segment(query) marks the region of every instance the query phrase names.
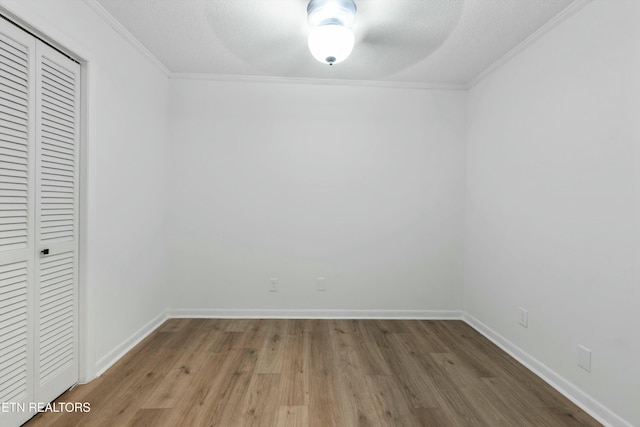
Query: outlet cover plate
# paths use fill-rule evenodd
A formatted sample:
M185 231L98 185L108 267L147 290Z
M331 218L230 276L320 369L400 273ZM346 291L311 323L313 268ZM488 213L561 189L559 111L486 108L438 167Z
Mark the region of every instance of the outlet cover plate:
M519 323L522 327L527 328L528 328L528 311L525 309L521 307L519 307L519 315L520 313Z
M581 345L578 345L578 366L588 372L591 372L591 350Z

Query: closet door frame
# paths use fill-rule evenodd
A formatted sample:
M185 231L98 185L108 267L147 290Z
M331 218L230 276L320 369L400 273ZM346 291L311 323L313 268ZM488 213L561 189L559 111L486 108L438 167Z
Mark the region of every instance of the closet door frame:
M89 237L91 232L89 219L91 215L88 200L93 184L89 174L91 167L95 162L93 158L91 130L93 122L91 114L92 96L96 92L95 83L98 66L93 53L84 46L78 40L72 39L51 24L45 17L33 16L19 4L13 5L0 5L0 12L6 19L76 60L80 65L80 100L79 121L80 125L79 146L78 237L78 354L79 369L78 376L79 383L88 383L97 377L94 337L94 307L91 288L88 284L89 278L90 254L88 248Z

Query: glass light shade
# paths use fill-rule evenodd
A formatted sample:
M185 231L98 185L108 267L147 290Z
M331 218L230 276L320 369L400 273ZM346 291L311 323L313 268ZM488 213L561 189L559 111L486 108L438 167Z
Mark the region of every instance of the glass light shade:
M350 29L343 26L335 24L329 24L312 28L309 35L308 40L309 48L312 54L318 61L331 65L341 62L347 58L353 50L354 44L354 34Z

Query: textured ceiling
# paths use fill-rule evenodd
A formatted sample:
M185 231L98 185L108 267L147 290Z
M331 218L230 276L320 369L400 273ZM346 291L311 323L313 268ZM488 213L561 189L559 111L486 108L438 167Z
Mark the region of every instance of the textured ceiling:
M307 0L98 0L100 4L172 72L220 75L365 80L465 86L483 71L570 5L573 0L356 0L358 11L355 27L356 43L352 55L342 63L330 67L316 61L307 50L306 40L308 29L306 18Z

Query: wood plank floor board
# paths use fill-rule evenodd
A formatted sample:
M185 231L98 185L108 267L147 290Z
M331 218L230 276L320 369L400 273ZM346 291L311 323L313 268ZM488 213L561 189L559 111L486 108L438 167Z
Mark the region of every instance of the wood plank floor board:
M138 427L155 427L159 425L166 417L170 411L170 409L161 409L155 408L149 409L143 408L139 409L131 420L130 425Z
M215 401L217 394L224 389L224 381L230 373L233 374L241 362L240 357L242 353L238 350L229 349L224 352L214 352L210 353L199 373L194 378L193 382L186 387L183 391L171 414L164 420L162 425L172 426L183 425L198 425L198 421L205 418L204 414L211 402ZM227 333L223 333L219 337L222 341Z
M205 388L208 382L210 392L205 395L201 401L199 413L192 425L233 425L222 422L224 420L239 416L238 412L234 412L235 407L245 394L256 366L257 356L254 350L246 349L230 350L227 356L230 362L221 364L217 373L211 382L204 376L201 387Z
M226 353L234 349L243 349L242 337L243 339L243 332L233 331L234 332L224 331L217 338L213 343L210 349L210 352L215 353Z
M196 374L202 367L209 356L213 343L217 342L218 337L221 333L220 331L208 330L198 330L192 334L181 350L172 369L182 369L188 374Z
M239 347L249 349L253 349L257 351L263 347L268 334L272 328L272 324L264 322L259 319L252 319L247 329L243 334L241 340L238 344Z
M512 410L516 413L528 413L526 425L537 426L541 426L545 425L544 419L537 412L537 408L545 406L528 389L522 387L515 381L510 381L503 378L484 378L483 380L491 391L492 396L503 402Z
M491 359L503 356L493 351L495 346L486 338L476 335L475 330L472 335L465 324L461 321L442 322L444 334L447 334L449 346L449 350L447 353L454 354L459 358L464 360L464 364L474 371L475 376L489 378L497 376L497 372L494 368L495 364Z
M240 332L242 333L247 331L250 327L250 326L254 321L254 319L228 319L223 323L227 326L223 329L227 332Z
M390 370L385 361L377 341L385 342L384 341L375 339L380 336L379 324L375 321L355 320L356 330L352 337L356 347L358 357L360 358L362 370L370 375L390 375Z
M408 327L410 321L391 321L380 319L373 320L369 320L364 322L372 322L376 325L378 330L382 331L384 333L405 333L409 332Z
M256 369L256 373L261 373L265 374L272 373L281 373L286 348L289 335L286 332L286 325L279 320L270 322L271 326L260 347Z
M112 394L109 400L103 401L104 405L103 410L113 414L107 419L100 420L95 426L103 426L107 427L117 425L128 425L130 420L135 416L137 410L140 409L148 397L148 391L154 389L166 376L170 371L171 366L173 366L178 353L172 349L169 348L160 350L148 356L146 363L146 368L142 367L129 377L125 384L120 385L116 392ZM97 388L94 393L100 392Z
M155 388L151 392L141 408L146 409L169 409L174 408L186 389L193 383L195 373L184 365L179 368L175 368L169 372Z
M266 426L324 427L335 426L491 426L527 427L600 426L596 421L488 340L462 321L376 320L337 320L191 319L169 319L99 378L86 385L79 385L61 396L58 402L90 402L90 413L40 413L25 426L85 427Z
M393 376L397 378L401 386L401 390L407 403L410 408L437 408L439 405L438 392L428 371L422 367L424 367L423 355L414 347L409 333L399 333L397 334L391 334L386 338L389 344L385 350L382 350L386 361L389 366Z
M493 399L486 386L483 382L478 382L471 386L461 388L461 393L469 404L481 416L484 425L511 427L515 427L521 425L521 421L518 413L513 411L506 403L500 400Z
M277 411L276 419L274 425L276 427L296 427L309 425L308 416L308 410L307 406L280 406Z
M442 340L433 328L438 321L422 322L424 321L406 321L408 331L414 338L420 347L424 349L429 349L429 352L442 353L450 352L450 349L445 341Z
M483 419L481 415L472 403L468 401L466 394L464 392L465 384L457 385L449 377L447 371L437 366L431 373L435 386L438 391L438 397L440 401L440 407L444 409L451 414L455 414L455 425L466 426L474 426L489 425Z
M308 372L309 368L308 364L310 347L310 342L309 335L299 331L298 335L288 334L287 341L288 346L285 352L278 390L279 396L278 402L280 406L289 406L294 407L305 406L309 404L309 377Z
M339 348L334 348L334 354L336 369L336 382L337 389L339 410L346 425L376 425L375 409L373 397L370 388L366 382L367 376L363 375L355 350L350 346L344 346Z
M457 426L461 424L456 423L456 419L450 416L448 412L441 408L411 408L410 410L418 425L423 426Z
M579 409L577 410L571 407L551 407L547 408L539 408L538 411L542 412L545 416L551 414L552 419L558 424L566 426L575 426L575 427L587 425L591 422L591 417L583 411Z
M252 379L240 408L241 414L240 423L234 423L235 417L229 417L226 425L259 426L270 426L274 425L279 406L278 402L279 398L278 394L273 392L279 386L281 374L265 373L257 373Z
M176 387L175 395L176 399L174 400L169 397L174 405L171 411L161 421L159 425L164 426L181 425L178 423L185 423L182 425L194 425L195 420L203 410L205 398L211 391L211 386L209 381L204 381L204 378L211 379L219 369L224 358L224 354L211 353L197 376L189 374L193 380L185 384L180 383L181 388ZM150 392L151 397L158 392L154 390ZM152 405L157 402L150 400L148 406ZM158 387L162 388L166 385L161 383ZM156 397L161 403L163 400Z
M156 332L173 332L181 330L189 323L192 321L192 318L173 318L165 321L160 327L156 329Z
M336 387L336 378L337 372L334 351L332 347L328 328L321 328L322 321L314 321L312 331L310 335L311 345L309 355L309 425L313 427L329 427L346 425L342 417Z
M406 402L403 397L396 379L390 375L372 375L367 377L367 385L373 398L374 414L376 419L380 421L382 425L388 426L407 427L414 427L418 426L417 420L413 416Z

